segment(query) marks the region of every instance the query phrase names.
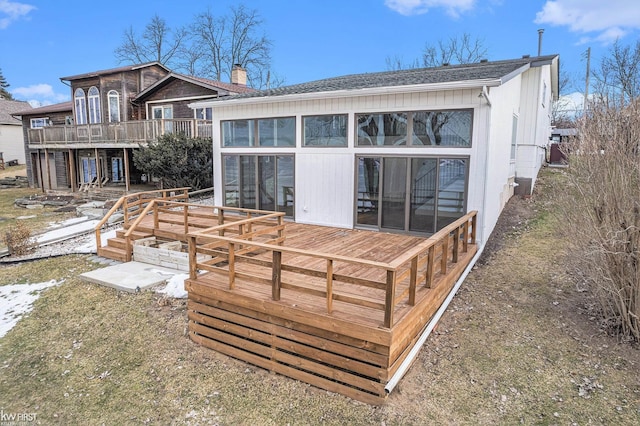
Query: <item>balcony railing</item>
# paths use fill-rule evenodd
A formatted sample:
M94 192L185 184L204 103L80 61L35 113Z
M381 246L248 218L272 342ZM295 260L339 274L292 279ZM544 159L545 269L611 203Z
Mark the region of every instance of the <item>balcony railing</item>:
M212 137L212 120L192 119L164 119L160 120L130 121L115 123L107 123L80 125L50 126L34 129L28 129L27 133L29 145L43 146L60 145L87 145L110 144L145 144L164 134L171 133L183 133L189 137Z

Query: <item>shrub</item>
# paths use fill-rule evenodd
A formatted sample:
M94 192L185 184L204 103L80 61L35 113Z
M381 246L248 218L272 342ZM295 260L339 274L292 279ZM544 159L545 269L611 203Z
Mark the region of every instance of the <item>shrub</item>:
M562 208L567 235L573 246L571 261L588 286L597 301L605 324L625 338L640 341L640 109L636 103L617 105L603 102L593 106L579 123L577 140L566 147L569 163L566 185L558 200Z
M4 241L8 248L10 254L20 256L25 255L32 247L33 242L31 236L31 230L23 221L17 221L16 223L11 225L6 229Z

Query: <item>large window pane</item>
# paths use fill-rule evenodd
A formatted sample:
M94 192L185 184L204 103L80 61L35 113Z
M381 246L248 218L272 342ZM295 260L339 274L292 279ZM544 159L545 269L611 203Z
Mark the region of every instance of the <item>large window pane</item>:
M257 185L256 178L256 156L240 156L240 186L241 190L240 195L240 207L244 208L255 209L257 208L256 201L256 189Z
M385 114L357 114L357 146L365 146L406 145L407 135L407 113L389 113Z
M87 123L87 115L86 110L85 95L84 91L80 88L75 90L74 99L75 105L76 125L83 125Z
M311 116L303 118L304 128L303 146L347 146L347 115L324 115L322 116Z
M441 146L464 146L466 147L471 145L472 120L472 110L459 110L457 111L440 111L418 112L412 113L413 118L412 122L413 126L413 130L412 145Z
M92 124L101 123L101 111L100 102L99 91L94 85L88 90L89 112L89 123Z
M295 117L289 117L287 118L263 119L258 120L258 132L259 146L295 146Z
M294 215L294 165L293 156L277 156L277 189L276 193L277 197L277 211L284 212L291 217Z
M437 229L441 229L464 215L466 177L467 171L466 160L462 159L440 159L439 164L440 168L439 173L438 194Z
M410 229L410 230L420 232L434 232L436 193L438 174L438 160L431 158L412 158L411 163Z
M112 90L108 92L108 104L109 122L120 122L120 111L119 96L118 91Z
M275 173L275 156L263 156L258 157L259 173L259 179L258 186L260 190L260 195L259 193L260 201L259 208L262 210L274 211L276 203L275 182L276 178Z
M252 146L254 138L254 120L235 120L233 121L226 121L222 122L222 134L223 146Z
M358 159L357 213L356 224L378 226L379 189L381 162L381 158L375 158L367 157Z
M239 181L239 169L238 164L239 156L223 156L224 168L224 200L223 202L225 206L235 207L239 207L239 196L240 192Z
M406 185L407 169L407 158L385 158L383 164L383 170L382 211L382 221L381 226L384 228L404 230L405 226Z

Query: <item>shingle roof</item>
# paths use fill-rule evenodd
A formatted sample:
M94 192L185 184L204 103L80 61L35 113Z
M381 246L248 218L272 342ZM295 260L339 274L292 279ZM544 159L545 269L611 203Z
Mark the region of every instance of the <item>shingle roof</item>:
M17 116L36 115L40 115L58 112L71 112L73 104L71 100L66 102L49 105L36 108L19 110L12 113L12 115Z
M217 92L218 96L225 96L231 94L239 94L255 92L257 90L247 87L208 79L200 77L190 76L174 72L171 73L148 87L137 95L134 100L135 101L146 98L149 94L154 92L159 88L164 86L175 79L180 79L209 89Z
M0 99L0 124L9 124L20 125L21 121L11 115L18 111L22 111L31 108L30 103L23 101L19 101Z
M208 79L200 77L190 76L184 76L196 80L208 85L226 90L226 91L234 93L252 93L258 90L246 86L223 82L215 80Z
M61 77L60 80L69 81L77 80L87 78L118 73L123 72L130 71L155 65L159 66L163 68L167 71L171 71L167 67L158 62L149 62L147 63L137 64L102 70L85 73L66 77Z
M386 87L407 86L425 84L448 83L460 81L483 80L495 80L503 78L525 66L536 66L551 62L558 55L550 55L537 57L524 57L519 59L468 64L380 72L348 75L309 82L221 98L219 101L238 99L281 96L298 94Z

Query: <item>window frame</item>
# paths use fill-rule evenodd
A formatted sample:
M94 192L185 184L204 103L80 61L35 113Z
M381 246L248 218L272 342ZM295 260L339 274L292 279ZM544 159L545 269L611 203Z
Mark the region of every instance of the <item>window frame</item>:
M355 148L372 148L376 149L381 148L434 148L438 149L455 148L472 148L474 136L473 132L474 120L474 108L452 108L450 109L407 110L395 111L367 112L358 112L354 113L354 144ZM441 145L431 144L427 145L414 143L415 134L414 133L414 119L417 113L438 113L440 112L446 113L449 112L467 112L469 115L469 142L465 145ZM388 114L406 114L406 132L404 136L404 143L398 144L387 144L379 145L359 144L360 137L359 134L359 119L361 116L384 115ZM385 138L390 137L385 135Z
M77 125L87 125L87 113L86 96L85 91L81 88L77 88L74 92L75 119Z
M87 92L88 114L88 124L100 124L102 121L100 93L99 89L95 86L91 86Z
M306 115L301 117L301 131L302 129L301 146L304 148L347 148L349 143L348 139L349 129L349 114L345 113L339 114L324 114ZM307 144L306 137L307 130L306 121L307 119L317 118L321 117L333 117L332 124L336 118L340 117L344 119L344 144L337 145L323 144ZM330 137L328 138L322 138L328 140L332 139L335 137Z
M111 123L117 123L121 122L120 107L120 96L118 91L114 90L109 90L107 94L108 105L108 121ZM115 97L115 104L117 108L117 120L113 120L114 111L112 108L112 101Z
M51 124L49 117L37 117L35 118L31 118L30 121L30 129L42 129L42 128L50 126ZM41 121L43 125L38 125L34 126L34 122L38 122L36 121Z
M297 147L297 121L296 116L286 115L288 116L265 117L259 118L253 118L226 120L221 120L220 125L220 146L223 148L293 148ZM287 145L277 144L277 140L273 145L266 145L260 144L260 121L270 121L287 119L292 120L293 126L293 130L291 134L293 137L293 144ZM227 123L235 123L237 122L247 122L248 143L247 145L225 144L225 128Z

